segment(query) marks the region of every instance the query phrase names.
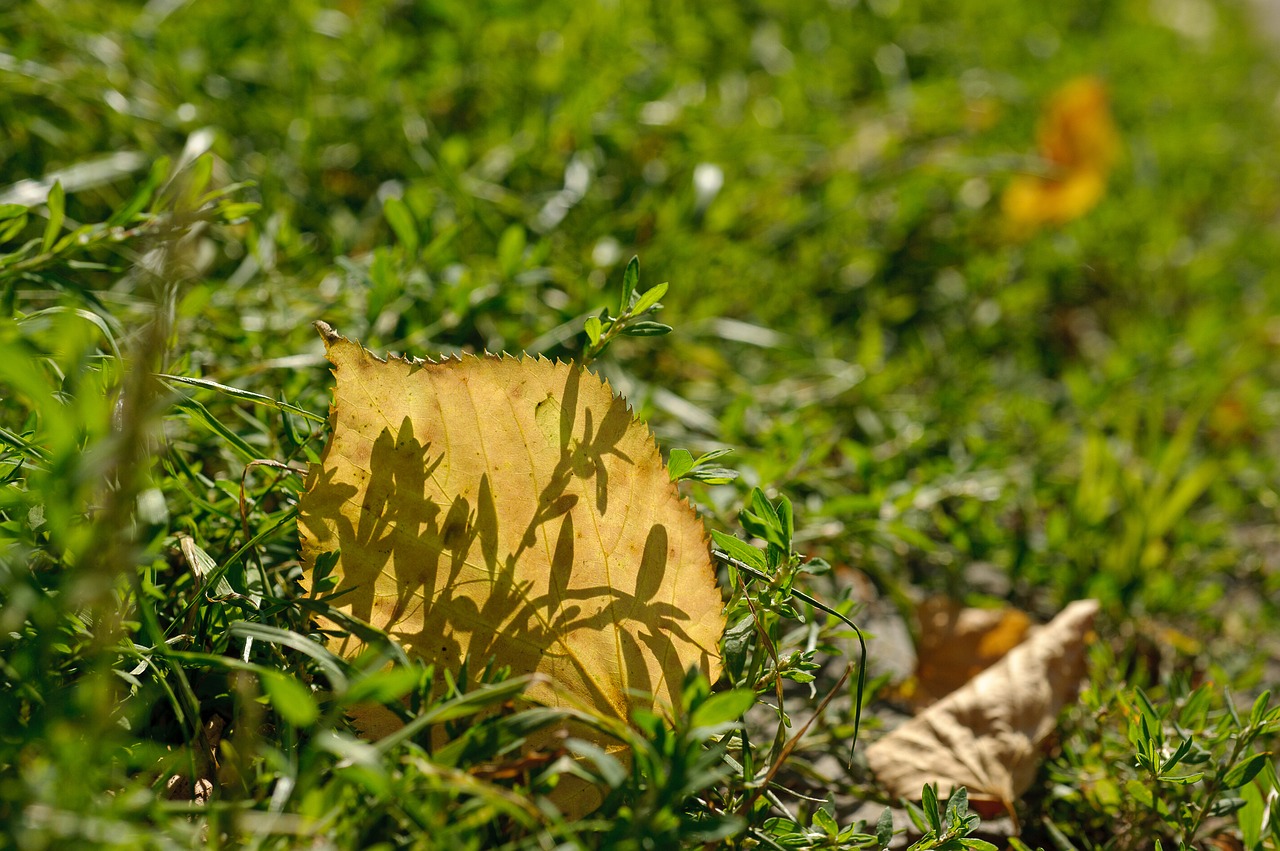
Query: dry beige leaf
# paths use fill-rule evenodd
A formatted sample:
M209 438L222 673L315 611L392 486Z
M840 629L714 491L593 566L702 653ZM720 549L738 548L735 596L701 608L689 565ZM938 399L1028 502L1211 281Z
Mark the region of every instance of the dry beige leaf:
M915 676L911 682L908 696L917 709L927 706L959 688L1001 658L1025 638L1031 625L1030 618L1020 610L1010 607L995 609L968 608L947 597L932 597L917 607L920 635Z
M1057 617L963 687L944 698L866 749L868 764L892 796L918 800L924 785L936 782L939 796L945 798L957 787L964 786L974 801L995 801L1008 810L1032 782L1039 757L1039 747L1054 728L1061 709L1073 699L1085 671L1085 641L1099 608L1096 600L1082 600L1071 604Z
M318 322L336 376L330 438L321 461L311 468L300 506L303 561L308 572L322 553L339 549L337 604L392 635L421 660L455 670L467 656L482 664L491 657L517 674L541 672L549 679L533 686L527 696L551 706L574 702L625 720L634 707L660 708L675 702L687 667L696 666L714 680L720 668L717 645L725 626L703 524L671 483L651 434L601 380L578 366L545 360L471 356L439 363L378 358ZM361 648L350 636L338 648L349 655Z

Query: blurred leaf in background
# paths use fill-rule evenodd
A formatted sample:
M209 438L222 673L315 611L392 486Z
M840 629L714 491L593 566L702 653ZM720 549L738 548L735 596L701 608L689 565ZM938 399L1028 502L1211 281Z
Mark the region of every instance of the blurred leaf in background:
M1105 192L1107 180L1120 148L1119 137L1111 115L1106 87L1100 79L1086 77L1069 81L1054 93L1041 118L1037 131L1039 154L1047 174L1018 176L1006 187L1001 202L1003 214L1015 230L1026 232L1047 224L1059 225L1081 216L1097 205Z

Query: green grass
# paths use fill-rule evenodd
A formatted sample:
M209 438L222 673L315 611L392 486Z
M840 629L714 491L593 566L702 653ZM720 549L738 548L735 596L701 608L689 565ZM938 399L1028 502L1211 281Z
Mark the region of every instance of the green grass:
M377 352L527 351L563 358L584 354L587 318L616 305L627 259L640 255L642 290L666 280L666 338L619 338L593 363L652 426L665 451L729 449L735 482L687 485L711 528L733 535L753 486L795 506L794 554L835 564L831 575L800 575L797 587L850 615L856 576L869 577L879 618L935 591L980 605L1008 601L1045 620L1069 600L1094 595L1104 606L1090 683L1018 815L1031 847L1144 848L1241 828L1250 847L1277 847L1253 831L1277 782L1271 767L1230 795L1225 778L1249 754L1276 746L1265 722L1247 751L1233 751L1250 722L1226 709L1277 683L1280 277L1280 160L1275 109L1280 69L1241 4L1203 0L1009 4L991 0L728 4L445 2L124 3L53 0L0 9L0 205L0 272L0 847L314 847L318 835L341 847L643 846L728 841L739 847L855 847L852 802L887 800L858 760L834 777L808 770L833 755L843 763L854 728L848 683L762 791L756 788L799 727L693 725L710 686L692 680L674 728L638 720L633 766L583 761L607 802L594 818L567 823L539 808L563 761L492 772L546 716L537 710L485 716L519 686L496 671L421 671L374 634L375 656L345 661L326 652L299 595L295 507L303 470L323 446L330 380L311 322L322 318ZM1002 224L999 195L1014 173L1035 168L1035 127L1042 105L1063 82L1088 73L1106 79L1124 150L1101 204L1078 220L1015 241ZM851 660L843 624L784 594L726 586L733 624L749 601L770 607L748 640L751 662L714 689L816 677L815 706ZM343 708L372 693L461 739L440 751L428 734L377 747L351 735ZM1189 735L1203 745L1205 780L1172 786L1140 766L1144 746ZM1158 706L1152 737L1130 736L1141 686ZM871 689L861 738L877 735L887 692ZM789 615L792 604L822 627L813 637ZM766 638L797 658L768 659Z

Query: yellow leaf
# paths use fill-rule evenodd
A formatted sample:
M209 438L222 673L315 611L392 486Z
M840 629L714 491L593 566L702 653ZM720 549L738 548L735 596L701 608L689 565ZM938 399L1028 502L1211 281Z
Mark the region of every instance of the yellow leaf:
M1098 610L1098 601L1086 600L1070 604L1061 614L968 683L867 748L868 764L891 796L918 799L925 784L937 783L939 797L946 797L958 786L966 787L972 800L999 802L1007 811L1030 785L1038 762L1040 745L1054 729L1059 712L1074 697L1085 670L1085 641Z
M724 627L721 600L702 523L668 478L653 437L605 383L578 366L538 359L473 355L440 363L378 358L317 322L336 374L331 437L320 462L312 466L300 505L303 563L309 571L321 553L340 549L336 605L386 631L422 661L455 670L467 656L478 666L492 658L517 674L546 674L526 695L547 705L575 704L624 721L635 707L660 710L676 701L687 667L696 666L714 680L720 669L717 644ZM353 655L361 645L350 635L341 641L340 652Z
M1033 229L1046 224L1060 225L1080 217L1094 207L1105 194L1106 175L1090 170L1068 173L1060 178L1020 175L1010 182L1002 198L1002 211L1009 222L1019 228Z
M1060 225L1084 215L1100 201L1105 193L1107 179L1120 150L1119 136L1111 115L1106 87L1098 78L1082 77L1068 82L1053 95L1040 120L1037 134L1039 155L1051 173L1044 175L1020 175L1010 182L1002 198L1002 213L1015 231L1028 232L1045 225Z

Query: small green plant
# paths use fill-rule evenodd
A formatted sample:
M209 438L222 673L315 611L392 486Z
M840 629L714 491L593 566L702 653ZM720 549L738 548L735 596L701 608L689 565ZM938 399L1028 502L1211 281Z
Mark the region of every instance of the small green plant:
M831 567L822 559L804 559L793 550L794 516L791 501L783 495L773 504L760 488L753 488L739 517L743 530L766 545L761 550L723 531L711 530L717 557L729 567L734 589L741 589L729 604L729 624L724 645L726 667L737 684L750 685L762 692L774 691L780 699L783 680L804 684L813 683L820 648L830 649L830 645L818 644L786 654L780 654L784 628L788 623L803 623L808 619L800 607L806 605L829 616L832 630L846 629L859 640L863 652L859 665L856 707L860 705L865 683L865 647L860 630L848 619L849 609L836 610L796 588L796 581L805 575L824 575ZM744 637L758 636L758 642L745 642ZM858 726L855 719L854 742Z
M846 825L840 825L826 804L813 810L809 826L806 827L794 820L785 818L772 818L765 822L764 831L772 842L784 848L825 849L887 849L893 835L892 814L887 807L875 829L875 833L866 833L867 825L861 821Z
M582 356L582 364L589 364L602 354L611 343L620 336L644 337L665 335L672 331L671 326L644 317L660 310L662 306L659 300L667 293L669 284L665 282L655 286L642 293L638 290L639 276L639 262L637 257L632 257L624 271L619 313L614 317L606 307L597 314L586 319L584 328L588 341Z
M1278 838L1269 815L1276 789L1273 748L1280 730L1280 707L1272 706L1271 691L1260 692L1248 712L1238 711L1230 694L1206 683L1191 688L1185 677L1175 677L1150 690L1111 681L1105 671L1114 670L1115 659L1105 646L1093 652L1094 670L1059 756L1047 768L1054 787L1046 830L1082 848L1142 849L1158 838L1177 847L1195 848L1232 821L1251 849L1274 848Z
M930 785L923 787L921 805L908 803L908 814L916 828L924 835L910 847L909 851L989 851L997 851L996 846L971 835L980 823L979 815L969 812L967 790L963 787L956 789L944 804L939 801L936 788Z
M737 478L737 472L729 468L709 465L714 461L732 453L731 449L717 449L702 454L695 458L687 449L672 449L667 461L668 472L674 481L684 480L699 482L706 484L725 484Z

